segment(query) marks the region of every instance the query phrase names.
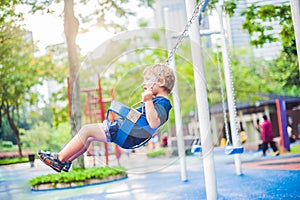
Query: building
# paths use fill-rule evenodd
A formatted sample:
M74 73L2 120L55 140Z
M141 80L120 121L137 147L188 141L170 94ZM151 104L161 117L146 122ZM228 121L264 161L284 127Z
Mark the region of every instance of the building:
M172 20L169 20L169 26L168 28L173 32L179 35L183 32L188 22L186 11L185 0L157 0L153 6L154 10L155 22L156 27L165 27L166 25L166 9L168 10L168 14L167 16ZM207 48L211 48L212 44L210 34L207 34L207 30L208 30L210 25L208 16L206 15L205 15L202 20L200 27L200 31L199 35L202 31L206 33L204 35L208 38L201 44ZM199 23L196 18L193 23ZM176 42L176 39L175 41L172 42Z
M276 100L281 100L285 101L286 112L287 116L288 123L291 125L293 133L299 139L300 131L300 97L296 97L275 95L269 95L263 100L259 101L254 104L246 103L237 103L236 107L237 113L237 120L246 132L247 134L247 141L244 146L246 150L255 150L261 142L260 133L256 130L255 126L258 120L262 121L262 116L266 114L272 123L273 127L273 131L274 137L278 138L277 140L279 143L280 131L277 114ZM222 138L226 137L223 129L224 127L224 114L222 104L218 104L211 107L210 109L212 129L213 134L216 145L219 145ZM225 108L226 116L228 113L228 108L226 103Z
M263 0L265 1L257 0L237 0L237 7L233 16L229 18L227 16L227 32L229 44L233 47L242 47L251 48L252 52L255 57L261 57L270 60L274 58L279 54L282 47L281 43L279 42L268 43L263 46L264 47L258 48L250 46L250 40L258 36L256 35L251 36L245 31L247 30L242 30L242 25L244 21L245 17L240 15L246 8L248 6L252 4L261 5L265 5L269 4L274 5L279 5L289 3L289 0ZM278 21L273 21L271 22L266 22L262 23L266 26L270 26L274 29L269 31L269 34L273 34L277 37L281 29Z

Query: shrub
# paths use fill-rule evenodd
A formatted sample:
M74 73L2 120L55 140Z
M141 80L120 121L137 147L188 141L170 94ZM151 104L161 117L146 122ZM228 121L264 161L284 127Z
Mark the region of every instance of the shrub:
M7 165L19 163L29 162L29 161L28 157L23 157L21 158L17 157L15 158L8 158L0 159L0 165Z
M125 168L121 167L111 167L106 166L106 167L89 168L83 169L76 168L68 172L64 172L58 173L39 176L31 179L29 182L31 186L48 183L63 183L78 182L83 181L87 179L96 178L102 179L109 176L120 174L126 174L126 172Z
M158 150L155 150L147 153L147 157L151 157L154 158L152 157L165 156L166 154L166 149L162 149Z

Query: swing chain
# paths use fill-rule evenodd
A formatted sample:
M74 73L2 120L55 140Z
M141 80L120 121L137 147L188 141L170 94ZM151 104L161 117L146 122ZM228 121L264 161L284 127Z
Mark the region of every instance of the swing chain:
M191 17L188 22L185 26L184 30L180 35L175 45L170 51L168 57L161 67L161 69L159 73L156 78L156 79L153 83L151 87L152 90L153 88L156 83L160 78L163 70L163 65L167 66L168 64L169 66L170 62L174 55L177 50L178 50L179 46L184 38L185 37L188 35L187 33L190 27L196 18L199 16L201 7L203 5L204 1L205 0L201 0L195 8ZM144 109L142 105L142 113L144 113Z
M220 84L221 93L222 101L222 105L224 125L226 137L226 147L229 143L229 137L230 139L229 130L227 119L226 112L225 102L225 98L224 96L225 96L224 92L223 81L221 70L220 63L219 52L217 52L217 60L218 72Z
M185 37L189 34L187 33L190 27L194 21L199 15L200 13L200 9L204 2L204 0L201 0L197 6L196 6L192 15L185 27L184 31L182 32L178 38L178 39L174 47L170 50L169 55L166 61L165 62L166 65L168 65L173 57L176 51L178 50L179 46L184 38Z

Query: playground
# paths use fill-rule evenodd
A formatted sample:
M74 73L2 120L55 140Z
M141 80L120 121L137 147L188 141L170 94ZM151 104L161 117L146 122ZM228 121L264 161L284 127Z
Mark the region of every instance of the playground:
M186 160L187 164L187 181L184 182L180 180L180 164L177 157L171 157L147 158L142 149L134 154L130 154L129 157L122 155L120 161L128 170L128 178L121 180L102 184L79 187L71 189L64 189L44 191L31 191L27 182L31 178L42 174L55 173L53 170L44 165L38 160L35 161L35 167L31 169L28 163L0 167L1 180L0 185L0 199L28 200L43 199L137 199L151 199L155 200L166 199L187 199L191 200L206 199L205 186L205 182L203 174L203 164L201 156L187 156ZM233 157L224 155L224 149L216 148L214 152L214 156L216 164L217 194L219 200L238 200L243 199L247 200L258 199L300 199L300 193L299 189L300 181L300 155L282 155L275 157L271 154L265 157L261 157L261 152L249 152L242 154L242 158L243 174L238 176L235 174ZM117 164L116 159L112 156L109 158L112 165ZM105 163L105 156L100 159Z
M236 71L235 77L243 74L244 80L255 67L246 73L237 74L248 67L231 60L225 25L226 14L222 0L214 5L219 19L218 31L205 34L218 37L218 46L211 52L201 44L203 16L210 0L186 2L186 12L187 22L182 32L172 31L173 12L166 6L162 11L165 31L154 28L144 28L122 32L104 42L86 56L83 61L70 62L70 75L67 79L67 99L68 113L73 139L64 148L77 149L64 159L59 159L58 154L52 154L39 151L38 155L40 159L30 163L15 164L0 167L0 199L16 200L37 199L168 199L248 200L257 199L300 199L300 154L290 154L290 145L299 144L300 121L298 117L300 106L300 97L293 96L286 99L278 97L255 102L256 96L269 90L260 89L266 87L268 80L259 85L255 80L251 81L260 87L256 90L247 92L246 88L254 88L245 81L238 77L238 87L234 87L233 67ZM128 177L100 184L80 185L67 189L32 190L28 183L31 178L46 174L56 173L48 165L53 168L58 162L60 172L71 162L75 165L84 163L86 168L98 166L121 166L125 168ZM154 140L159 141L158 135L169 139L169 145L165 144L166 149L170 150L168 155L147 158L147 152L155 149ZM151 79L144 74L140 76L147 65L153 65L155 61L160 63L157 74L151 74ZM116 124L103 126L97 137L90 136L97 131L86 131L89 125L98 125L104 121ZM259 120L267 115L270 119L270 141L264 141L264 137L268 129L261 125ZM177 72L172 76L173 86L168 89L165 74L168 67L173 72ZM237 110L235 88L246 105L244 110ZM269 149L266 153L268 142L279 147L273 152ZM153 102L154 98L162 98L169 104ZM74 46L66 33L67 47ZM221 107L213 114L211 104ZM289 123L293 123L292 132L288 133ZM72 50L68 58L77 58ZM277 141L272 141L275 130ZM292 144L289 139L292 135L295 139ZM258 147L263 144L263 153ZM159 37L163 38L163 42L155 39ZM253 149L244 149L251 145ZM65 23L70 28L73 24ZM262 77L254 76L260 81ZM145 100L145 92L149 96ZM297 85L292 92L297 91ZM192 129L183 129L187 126ZM110 128L115 129L113 134Z

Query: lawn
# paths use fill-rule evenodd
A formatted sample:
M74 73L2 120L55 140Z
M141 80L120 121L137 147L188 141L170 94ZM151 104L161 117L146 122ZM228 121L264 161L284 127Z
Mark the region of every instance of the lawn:
M295 154L300 154L300 144L291 144L290 149L291 150L290 153Z

